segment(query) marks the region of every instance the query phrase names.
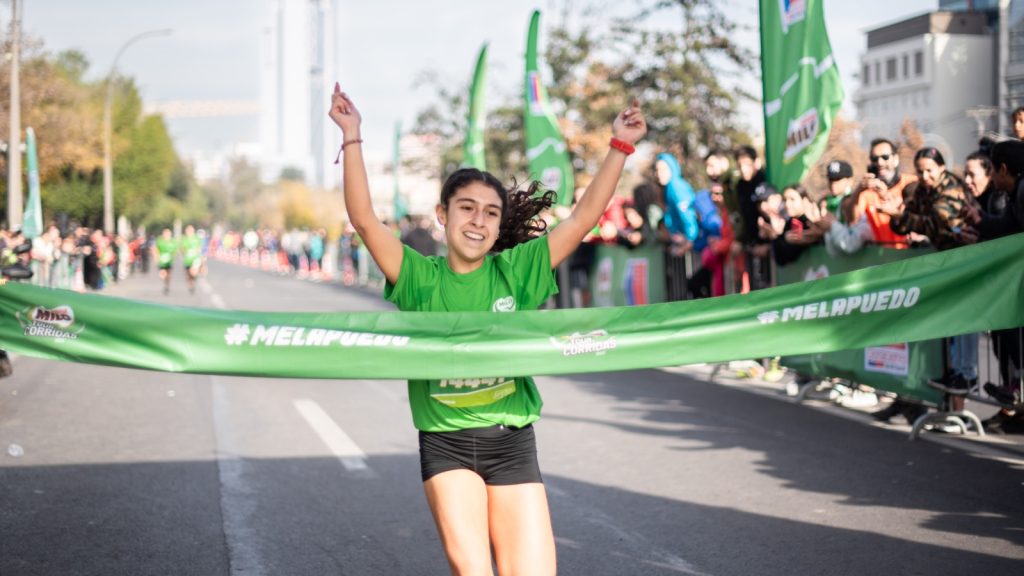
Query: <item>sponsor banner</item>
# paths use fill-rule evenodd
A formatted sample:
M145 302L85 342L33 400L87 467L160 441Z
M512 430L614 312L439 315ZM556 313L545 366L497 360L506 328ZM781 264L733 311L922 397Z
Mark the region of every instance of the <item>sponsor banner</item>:
M618 370L796 354L814 354L933 339L958 334L1024 325L1024 261L1024 233L999 240L912 258L806 282L720 298L629 307L506 312L498 320L493 312L271 313L175 307L10 283L0 286L0 348L31 356L155 370L250 376L370 379L410 378L459 380ZM452 386L452 393L468 392L475 380ZM911 354L908 370L912 375L924 373ZM501 302L494 309L510 308L514 303ZM470 395L465 402L483 401Z
M594 306L632 306L665 302L665 289L664 254L660 245L653 242L631 249L616 245L597 244L595 251L595 264L590 275Z
M766 171L768 180L778 188L802 181L807 171L817 160L826 147L833 118L843 102L844 96L840 75L835 63L825 25L823 0L760 0L761 61L764 105Z
M540 77L538 58L538 42L540 11L534 11L530 22L525 59L524 114L525 145L531 178L539 180L545 188L557 192L557 204L566 206L571 205L575 188L573 170L566 145L557 121L549 103L547 94Z
M924 340L876 347L869 347L782 358L783 365L809 376L844 378L879 389L935 403L941 402L942 392L925 385L928 379L941 377L943 370L942 340ZM932 252L930 248L899 250L869 244L853 255L831 256L822 246L815 246L806 250L796 262L778 269L778 283L783 284L816 279L840 273L869 273L873 266L903 260ZM794 309L767 312L776 321L802 322L811 317L855 317L887 310L916 306L921 295L919 290L899 289L869 293L850 294L831 302L821 302Z
M885 373L900 376L907 376L909 372L909 347L907 343L878 347L869 347L864 350L864 369L868 371Z
M488 46L486 42L479 52L469 93L469 105L463 150L463 167L470 167L486 171L485 148L485 124L486 120L484 100L486 79Z

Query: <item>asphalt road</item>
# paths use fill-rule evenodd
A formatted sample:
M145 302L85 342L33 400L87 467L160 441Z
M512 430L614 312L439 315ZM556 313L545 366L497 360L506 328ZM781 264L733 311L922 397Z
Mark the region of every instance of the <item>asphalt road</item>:
M14 376L0 382L0 575L393 575L446 574L448 569L419 482L416 434L409 415L404 382L259 379L155 373L16 358ZM872 424L867 417L850 417L707 381L701 370L648 370L537 379L545 401L544 417L537 427L541 463L549 493L562 575L1016 574L1024 563L1024 455L963 449L967 442L906 441L905 433ZM209 275L190 296L178 271L170 296L162 296L156 275L130 278L107 294L189 306L292 311L381 310L392 308L373 293L282 277L229 264L211 263Z

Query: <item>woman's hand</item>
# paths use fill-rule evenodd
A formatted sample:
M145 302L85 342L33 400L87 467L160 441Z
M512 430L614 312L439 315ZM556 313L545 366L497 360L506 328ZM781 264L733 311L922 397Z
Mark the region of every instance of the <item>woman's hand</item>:
M979 209L973 205L965 202L960 213L963 219L972 226L978 226L982 221L982 215Z
M878 204L876 209L890 216L899 216L904 212L904 207L902 199L892 194L891 196Z
M330 118L340 127L344 135L348 138L358 138L361 124L361 116L349 96L345 93L341 92L339 83L336 82L332 98L331 106L329 113Z
M642 112L639 108L640 104L638 99L634 98L630 106L620 113L613 123L612 130L613 136L618 139L634 145L646 134L647 130L646 122Z

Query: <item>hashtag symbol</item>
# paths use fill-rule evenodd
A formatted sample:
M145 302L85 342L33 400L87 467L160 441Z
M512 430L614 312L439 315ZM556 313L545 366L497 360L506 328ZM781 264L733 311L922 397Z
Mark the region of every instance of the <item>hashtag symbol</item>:
M246 342L248 339L250 331L248 324L235 324L227 329L225 335L225 340L228 345L240 345Z
M763 324L769 324L773 323L779 319L779 315L778 311L768 311L770 312L765 312L758 315L758 320Z

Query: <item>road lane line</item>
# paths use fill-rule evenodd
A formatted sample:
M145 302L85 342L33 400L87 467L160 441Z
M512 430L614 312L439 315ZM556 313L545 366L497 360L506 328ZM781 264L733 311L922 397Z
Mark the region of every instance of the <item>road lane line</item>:
M240 449L237 437L230 423L227 392L221 378L213 376L212 380L212 407L217 450L217 463L220 486L220 500L223 531L227 548L231 574L244 574L248 576L263 576L267 573L262 560L258 536L253 520L257 512L256 489L251 483L252 474L243 458L239 456Z
M293 404L297 410L347 470L352 471L368 470L368 466L365 460L366 455L356 444L329 416L316 402L308 399L294 399Z

